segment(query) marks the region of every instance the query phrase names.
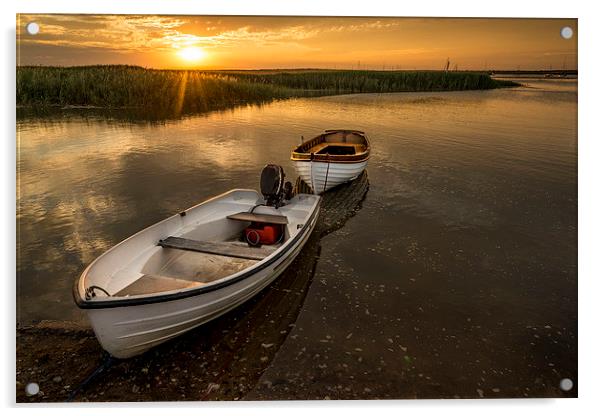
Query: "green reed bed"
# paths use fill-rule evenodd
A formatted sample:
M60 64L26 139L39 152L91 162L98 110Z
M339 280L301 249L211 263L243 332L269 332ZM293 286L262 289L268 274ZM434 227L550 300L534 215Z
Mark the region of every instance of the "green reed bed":
M351 93L377 93L411 91L443 91L488 89L518 85L512 82L495 80L483 73L468 72L418 71L341 71L319 70L271 71L200 71L144 69L140 66L112 66L62 67L17 67L17 105L26 107L67 106L97 107L112 109L136 109L163 117L171 117L231 107L245 103L259 103L283 98Z
M415 71L337 71L323 70L321 71L292 71L270 72L263 73L254 71L229 73L230 76L255 84L284 86L298 90L321 90L334 91L338 93L378 93L401 92L436 91L479 90L518 85L512 82L491 79L488 74L476 72Z
M93 67L25 67L17 68L17 105L26 106L86 106L108 108L139 109L157 114L174 115L207 111L217 108L232 106L242 102L259 102L279 98L289 97L292 93L285 88L272 85L253 85L247 81L219 75L193 71L164 71L125 66L97 66Z

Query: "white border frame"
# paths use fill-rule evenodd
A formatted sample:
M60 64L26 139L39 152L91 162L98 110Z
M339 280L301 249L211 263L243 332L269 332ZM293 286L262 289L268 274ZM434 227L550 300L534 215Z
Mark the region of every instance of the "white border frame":
M2 123L5 132L2 143L2 188L4 199L2 205L2 228L5 232L1 254L5 272L3 292L5 327L2 333L2 366L4 375L1 379L2 405L14 407L15 393L15 326L15 151L15 35L16 13L188 14L221 15L293 15L388 16L479 17L520 17L579 18L579 141L579 399L548 399L424 401L292 402L231 403L188 403L95 405L85 410L79 405L18 406L61 415L66 411L91 414L106 413L107 407L144 407L149 414L163 414L166 408L177 408L178 412L197 415L199 411L217 413L240 413L242 405L246 413L266 415L286 412L290 415L318 411L323 412L344 411L346 415L362 414L371 409L398 414L401 410L410 410L438 414L463 415L484 413L506 415L510 412L544 412L550 415L564 415L571 412L590 413L601 405L597 401L601 372L599 354L602 348L597 320L600 315L599 298L602 271L597 256L597 238L602 230L600 217L602 212L600 193L600 135L597 121L600 111L602 59L599 52L601 23L595 2L563 1L527 2L523 0L510 0L499 2L470 1L466 0L397 2L384 1L305 0L290 2L271 0L233 0L223 1L163 0L128 1L118 0L92 0L79 2L67 0L21 0L9 5L2 4L3 48L2 82L8 99L3 100Z

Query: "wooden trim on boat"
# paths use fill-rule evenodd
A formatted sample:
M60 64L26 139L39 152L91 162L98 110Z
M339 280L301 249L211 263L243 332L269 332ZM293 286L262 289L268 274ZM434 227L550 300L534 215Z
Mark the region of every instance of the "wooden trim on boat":
M311 154L303 154L293 153L290 160L297 162L310 162L314 161L319 162L344 163L357 163L366 161L369 159L369 155L363 153L359 155L347 155L343 156L323 155L319 155L313 154L313 158Z
M73 287L73 295L75 302L80 309L98 309L122 307L141 305L158 303L182 299L195 296L217 290L241 281L268 267L285 255L290 252L284 248L290 248L306 235L319 211L321 201L317 201L317 206L309 218L304 224L301 230L291 239L284 243L277 255L269 259L264 263L260 263L235 278L227 279L223 281L189 289L179 292L132 298L116 299L108 298L101 300L91 301L81 298L79 290L79 283L81 276L75 279Z
M158 245L165 248L169 248L190 251L205 253L229 257L260 261L272 254L278 248L271 246L251 247L247 246L238 246L227 243L203 241L194 240L178 237L171 236L159 241Z
M315 161L337 163L355 163L367 161L370 156L370 152L371 148L369 140L363 131L356 130L325 130L325 132L309 140L304 142L292 149L291 158L292 161ZM309 151L325 141L325 136L339 132L342 133L352 133L361 136L365 142L365 151L351 155L341 155L321 154ZM331 145L337 145L337 142L332 142Z
M248 212L242 212L230 215L225 218L233 220L261 223L266 223L284 225L288 224L288 219L286 216L269 214L259 214Z
M328 133L343 132L354 133L359 134L365 136L365 132L364 131L349 129L327 129L326 128L325 133Z

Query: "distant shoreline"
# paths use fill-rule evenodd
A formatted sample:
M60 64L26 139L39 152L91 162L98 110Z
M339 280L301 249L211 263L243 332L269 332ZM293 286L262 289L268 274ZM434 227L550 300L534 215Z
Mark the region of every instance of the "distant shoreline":
M17 88L16 103L19 108L106 109L130 109L139 112L139 117L151 119L166 119L221 109L231 108L244 104L257 104L279 99L360 93L427 92L481 90L519 86L521 84L508 80L493 79L489 73L464 71L378 71L356 70L291 70L230 71L174 70L156 70L133 66L110 65L106 66L62 67L25 66L17 67Z

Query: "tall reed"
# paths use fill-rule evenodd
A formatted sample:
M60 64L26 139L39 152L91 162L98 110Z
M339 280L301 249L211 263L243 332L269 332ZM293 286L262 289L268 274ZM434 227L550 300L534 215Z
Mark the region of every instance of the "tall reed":
M155 70L134 66L112 65L106 66L63 67L17 67L17 104L21 106L91 106L114 109L119 108L141 109L163 117L171 117L229 107L244 103L258 103L282 98L350 93L377 93L411 91L443 91L498 88L517 84L492 79L486 73L466 72L419 71L341 71L319 70L267 71L211 71Z

